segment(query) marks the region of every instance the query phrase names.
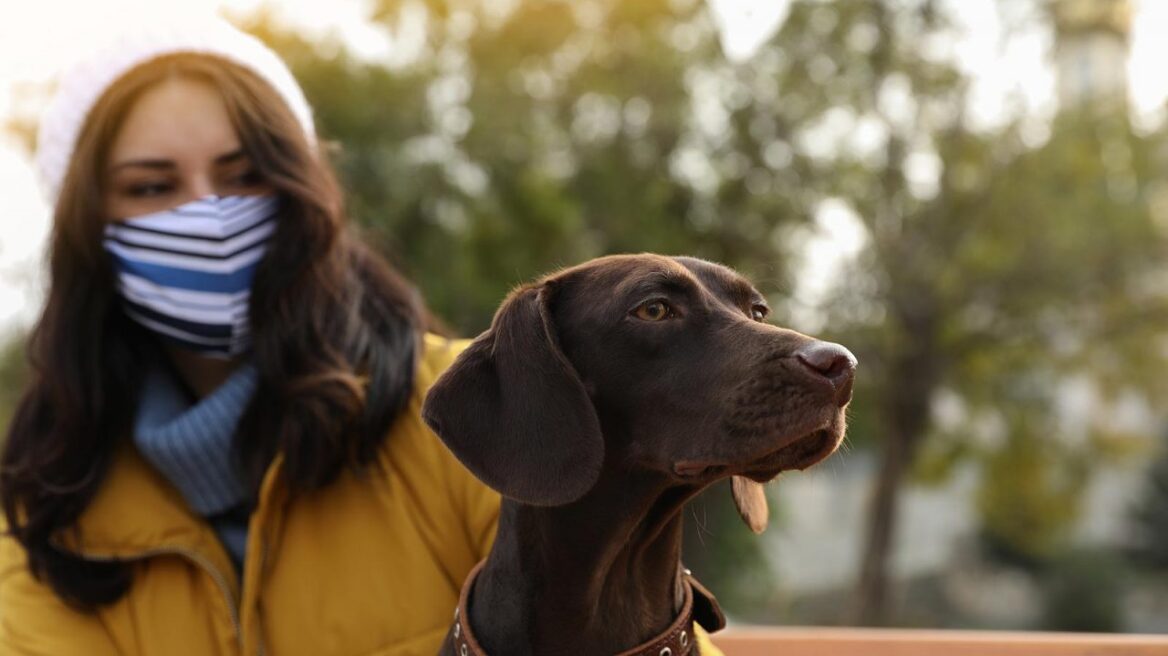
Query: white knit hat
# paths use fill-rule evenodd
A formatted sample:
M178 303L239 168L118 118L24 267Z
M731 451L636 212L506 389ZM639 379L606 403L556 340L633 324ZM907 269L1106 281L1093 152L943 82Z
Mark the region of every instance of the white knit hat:
M283 61L258 39L241 31L222 19L211 15L195 17L187 15L180 20L155 20L125 29L66 71L40 122L37 144L36 164L50 202L55 204L74 149L87 116L99 99L114 82L136 67L160 56L186 52L216 55L250 70L271 85L284 100L302 127L310 143L316 143L311 109L300 87Z

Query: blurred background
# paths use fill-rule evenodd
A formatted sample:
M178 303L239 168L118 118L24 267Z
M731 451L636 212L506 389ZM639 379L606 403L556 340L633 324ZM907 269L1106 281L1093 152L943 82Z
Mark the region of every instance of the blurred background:
M183 0L166 9L217 9L282 52L303 85L347 190L350 214L366 238L407 273L457 334L481 332L509 287L549 270L607 253L647 251L697 255L737 267L769 297L778 323L846 344L862 361L846 449L810 472L785 474L771 486L772 529L759 539L737 521L727 486L712 489L689 510L685 558L739 624L808 624L1168 632L1168 126L1168 3L1152 0L757 0L295 0ZM5 423L24 376L22 336L37 316L45 282L41 259L49 218L29 162L37 118L60 68L103 28L159 4L133 0L42 0L0 7L0 322L6 344L0 357L0 423Z

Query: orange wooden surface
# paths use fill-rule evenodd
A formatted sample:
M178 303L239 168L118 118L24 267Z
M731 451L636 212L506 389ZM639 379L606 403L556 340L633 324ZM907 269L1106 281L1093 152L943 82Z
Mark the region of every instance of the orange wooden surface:
M712 640L729 656L1060 656L1168 656L1168 635L1088 634L1022 632L827 628L731 628L714 635Z

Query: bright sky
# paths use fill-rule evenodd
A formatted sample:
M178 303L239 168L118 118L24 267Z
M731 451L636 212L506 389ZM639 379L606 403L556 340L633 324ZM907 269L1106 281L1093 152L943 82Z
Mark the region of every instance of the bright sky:
M119 17L165 12L221 10L230 15L244 15L266 5L276 17L312 35L334 38L367 57L392 62L409 44L393 44L385 33L363 21L368 0L99 0L34 0L0 5L0 123L13 113L27 113L28 109L13 106L20 88L41 88L70 60L100 37L101 26L114 25ZM945 45L975 77L973 117L986 125L1001 120L1006 98L1018 93L1040 117L1053 111L1054 81L1048 65L1049 38L1040 33L1023 33L1004 40L999 2L946 0L962 27L962 37ZM41 258L48 229L48 211L25 153L0 135L0 215L4 221L0 236L0 329L31 322L39 306L43 281ZM1168 93L1164 64L1168 59L1168 1L1137 0L1128 73L1131 97L1137 119L1150 127L1162 120L1162 108ZM839 256L859 249L854 216L847 207L828 201L820 214L820 233L806 236L807 267L800 295L812 299L828 287ZM773 32L785 16L790 0L708 0L722 26L725 51L734 59L743 59Z

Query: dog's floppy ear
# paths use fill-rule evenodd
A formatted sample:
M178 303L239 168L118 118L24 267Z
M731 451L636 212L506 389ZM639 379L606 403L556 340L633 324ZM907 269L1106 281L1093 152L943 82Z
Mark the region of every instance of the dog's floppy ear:
M762 484L741 476L732 476L731 484L733 497L740 516L750 529L757 534L763 533L767 526L769 518L769 509Z
M433 386L424 402L423 418L467 468L489 486L508 497L527 504L546 506L566 504L579 498L593 486L600 472L604 449L598 417L576 371L560 349L548 305L551 289L547 284L522 288L512 293L497 312L490 329L475 340Z

